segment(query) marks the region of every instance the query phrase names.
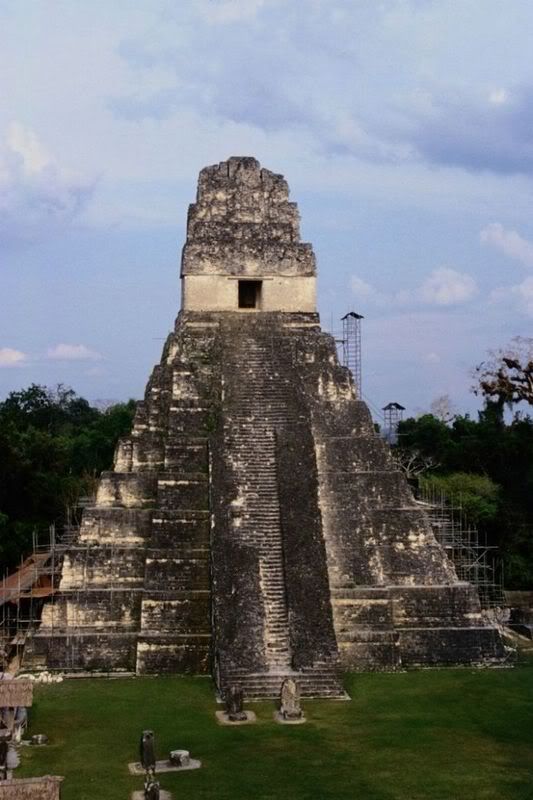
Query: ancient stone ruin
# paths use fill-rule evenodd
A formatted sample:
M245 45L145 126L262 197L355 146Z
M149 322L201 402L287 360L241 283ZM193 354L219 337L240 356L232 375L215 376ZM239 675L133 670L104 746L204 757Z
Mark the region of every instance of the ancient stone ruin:
M298 211L283 177L261 168L254 158L233 158L201 171L196 202L190 206L182 265L182 308L136 413L133 430L117 449L113 471L102 474L95 504L84 512L79 539L64 559L60 593L44 610L41 627L33 643L33 657L58 670L213 673L219 688L241 686L246 697L278 697L283 680L294 679L303 696L339 696L338 670L388 670L401 667L485 663L501 658L503 650L497 631L482 620L476 591L456 575L385 445L375 432L368 408L356 394L349 371L339 364L333 337L321 331L315 303L316 268L312 245L300 242Z

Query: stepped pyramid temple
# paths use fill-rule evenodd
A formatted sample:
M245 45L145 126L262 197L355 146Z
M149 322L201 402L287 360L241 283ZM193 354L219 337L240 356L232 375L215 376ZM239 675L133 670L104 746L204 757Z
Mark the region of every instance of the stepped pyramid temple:
M59 593L44 609L40 628L34 638L32 658L55 670L145 673L179 672L212 673L222 693L229 684L241 686L248 697L275 697L285 676L296 679L304 696L340 696L339 670L389 670L414 666L491 663L504 655L499 634L483 620L476 591L458 578L386 446L376 433L367 407L356 395L350 372L339 364L333 337L321 331L316 306L316 267L312 245L300 241L298 211L283 177L260 167L255 158L235 158L201 170L196 202L190 206L182 264L182 308L137 410L131 435L118 444L113 470L102 475L94 506L85 509L79 536L64 557Z

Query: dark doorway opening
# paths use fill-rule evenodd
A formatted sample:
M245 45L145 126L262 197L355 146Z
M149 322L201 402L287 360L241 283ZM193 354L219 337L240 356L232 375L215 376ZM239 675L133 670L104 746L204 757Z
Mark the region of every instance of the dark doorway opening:
M241 308L248 309L259 308L261 295L262 281L240 280L238 282L238 307Z

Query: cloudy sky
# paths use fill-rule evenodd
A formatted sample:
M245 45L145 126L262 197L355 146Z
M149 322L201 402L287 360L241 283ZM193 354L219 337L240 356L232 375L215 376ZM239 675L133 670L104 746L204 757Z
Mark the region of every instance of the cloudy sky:
M320 274L319 305L325 327L351 309L364 315L364 394L378 408L395 399L415 412L446 392L462 410L475 410L478 401L469 393L469 371L487 352L533 329L533 60L531 56L532 0L273 0L0 0L0 397L31 382L68 384L90 399L139 397L179 307L179 260L188 203L193 200L198 169L233 155L254 155L268 168L285 174L301 211L303 238L316 246Z

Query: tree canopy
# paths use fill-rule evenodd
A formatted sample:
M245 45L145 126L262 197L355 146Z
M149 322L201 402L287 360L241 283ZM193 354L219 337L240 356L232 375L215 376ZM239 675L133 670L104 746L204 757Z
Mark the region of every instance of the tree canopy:
M65 521L69 508L76 506L81 496L92 493L99 472L111 466L115 447L119 438L130 430L136 402L118 403L102 411L92 406L70 388L60 385L53 389L33 383L28 389L11 393L0 405L0 570L11 569L31 547L32 531L45 528L54 522L61 524Z
M474 372L475 378L474 392L483 396L501 407L506 404L510 406L523 402L533 406L533 338L515 337L508 346L497 351L490 351L488 360L483 362L476 367Z
M438 419L430 413L416 419L410 418L400 423L398 442L404 461L409 453L415 454L418 462L431 464L431 471L424 471L424 481L448 496L461 496L461 503L471 521L487 534L490 543L498 546L503 557L506 585L510 588L533 588L533 419L516 414L508 425L504 421L501 407L492 405L490 400L476 421L467 415L458 415L448 422Z

